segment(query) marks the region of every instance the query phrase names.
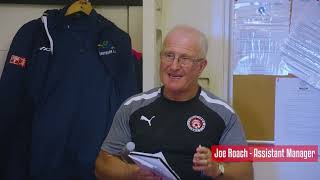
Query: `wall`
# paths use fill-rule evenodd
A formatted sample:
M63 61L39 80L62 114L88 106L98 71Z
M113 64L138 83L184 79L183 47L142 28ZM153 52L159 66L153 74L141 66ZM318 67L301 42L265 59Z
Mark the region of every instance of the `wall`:
M161 34L157 27L159 26L158 23L162 20L159 14L161 11L162 0L143 0L143 15L144 13L143 20L143 63L143 91L156 87L160 84L158 74L156 62L157 62L157 45L160 43L157 43L157 35L161 38Z
M50 9L62 8L64 6L46 5L30 5L4 4L0 4L0 22L1 26L0 31L0 74L1 74L7 53L11 42L13 37L19 28L24 24L29 21L33 19L39 18L45 10ZM96 11L113 22L122 29L130 34L132 41L132 46L137 50L142 51L142 7L137 6L137 7L114 6L95 6Z

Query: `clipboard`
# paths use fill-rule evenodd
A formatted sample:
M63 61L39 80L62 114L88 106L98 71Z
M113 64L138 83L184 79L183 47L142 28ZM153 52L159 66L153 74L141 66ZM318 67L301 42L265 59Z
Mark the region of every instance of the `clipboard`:
M149 170L166 179L171 180L181 180L181 179L177 174L170 166L165 159L162 153L161 152L153 154L133 151L134 152L130 152L128 156L141 168Z

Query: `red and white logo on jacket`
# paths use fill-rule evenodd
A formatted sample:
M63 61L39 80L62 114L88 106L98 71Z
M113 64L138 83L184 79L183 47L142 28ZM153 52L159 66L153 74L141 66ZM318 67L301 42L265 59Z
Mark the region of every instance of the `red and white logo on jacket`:
M10 59L9 63L19 66L23 67L23 69L26 65L26 60L27 62L26 58L21 57L14 55L12 55Z
M190 117L187 121L187 125L190 130L194 132L200 132L204 130L206 125L206 123L204 119L200 116L195 115L195 116Z

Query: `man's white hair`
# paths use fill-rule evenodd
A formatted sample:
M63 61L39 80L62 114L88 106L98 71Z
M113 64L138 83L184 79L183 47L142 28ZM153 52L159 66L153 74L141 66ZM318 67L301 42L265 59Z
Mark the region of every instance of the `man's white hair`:
M201 56L198 58L203 58L205 59L207 54L208 48L208 42L207 38L205 34L199 30L191 26L187 25L177 25L171 29L167 34L165 38L164 43L165 45L165 42L168 36L172 33L178 31L183 31L183 32L196 34L199 39L199 46L201 51L199 56ZM162 47L162 51L164 48L165 47Z

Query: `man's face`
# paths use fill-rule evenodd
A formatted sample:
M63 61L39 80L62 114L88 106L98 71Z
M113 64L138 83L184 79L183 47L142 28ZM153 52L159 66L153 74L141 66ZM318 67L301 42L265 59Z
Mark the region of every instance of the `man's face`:
M164 48L162 52L160 66L160 76L161 80L164 85L165 89L169 92L174 93L178 93L191 91L198 88L197 80L202 71L206 65L206 60L200 60L199 57L201 51L199 41L198 39L188 34L180 33L174 33L169 35L164 43ZM175 59L172 61L165 60L168 55L170 57L175 56ZM190 59L189 63L184 63L180 61L183 59ZM180 63L178 60L179 57Z

